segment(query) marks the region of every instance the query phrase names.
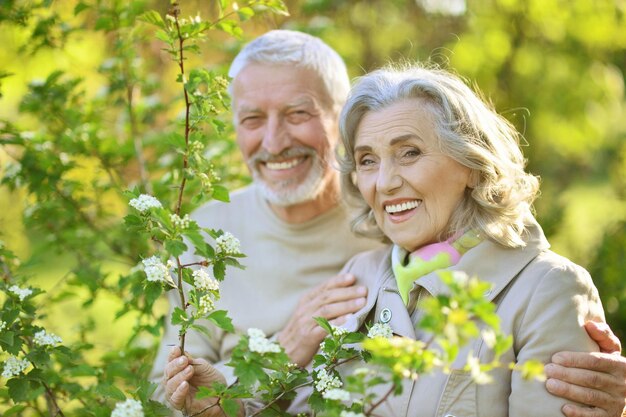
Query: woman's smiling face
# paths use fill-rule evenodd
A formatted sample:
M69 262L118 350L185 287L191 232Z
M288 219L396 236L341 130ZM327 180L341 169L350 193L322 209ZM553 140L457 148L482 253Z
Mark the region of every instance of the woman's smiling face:
M454 211L463 198L470 179L470 170L439 150L439 140L436 134L431 105L422 99L405 99L379 110L366 113L361 120L356 131L354 153L356 164L357 187L372 210L378 225L385 235L408 252L437 241L440 235L445 229Z

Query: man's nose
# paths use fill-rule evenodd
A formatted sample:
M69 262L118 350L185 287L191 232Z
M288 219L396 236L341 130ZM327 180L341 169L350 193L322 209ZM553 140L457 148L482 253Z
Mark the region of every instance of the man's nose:
M268 118L263 134L262 145L265 150L272 154L277 155L291 146L291 141L289 133L281 117L273 116Z

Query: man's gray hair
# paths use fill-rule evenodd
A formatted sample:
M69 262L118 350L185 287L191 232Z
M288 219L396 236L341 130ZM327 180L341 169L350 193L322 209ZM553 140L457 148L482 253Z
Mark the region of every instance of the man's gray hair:
M228 75L233 79L249 64L254 63L272 65L279 65L294 66L313 70L322 80L333 106L333 110L338 113L345 102L350 86L350 82L345 64L340 55L320 39L311 35L302 32L287 30L272 30L254 39L243 48L232 62ZM232 97L232 81L229 90Z
M366 236L385 238L377 225L372 212L361 195L354 181L356 168L354 156L355 137L360 122L366 113L382 109L392 104L408 99L419 99L433 116L436 134L442 152L470 169L474 184L466 190L464 199L453 213L443 238L461 230L475 229L484 237L508 247L524 246L525 221L531 213L531 206L538 192L539 184L538 178L525 172L525 160L519 146L520 135L512 125L489 105L461 79L447 71L414 65L402 68L385 68L361 77L352 89L340 117L340 131L344 150L338 155L343 192L360 210L352 223L353 231Z

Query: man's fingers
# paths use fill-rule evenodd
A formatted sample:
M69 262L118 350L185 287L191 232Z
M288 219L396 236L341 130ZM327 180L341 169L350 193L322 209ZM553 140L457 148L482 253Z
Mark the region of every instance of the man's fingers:
M560 380L564 382L580 386L598 389L602 391L615 392L622 387L622 382L615 376L611 374L576 368L568 368L553 363L545 366L546 377Z
M171 348L167 358L167 361L170 362L181 355L181 351L179 347L177 346L175 346Z
M188 394L189 390L189 385L186 380L182 382L182 383L178 385L176 389L172 394L169 401L173 408L179 410L183 409L185 404L185 400Z
M189 363L189 359L185 356L179 356L168 362L165 368L165 376L166 380L170 379L173 376L181 372Z
M619 354L621 351L621 345L619 340L615 335L607 324L602 322L587 321L584 326L589 335L598 345L601 351L607 353L615 353Z
M331 320L350 314L355 313L365 306L366 302L366 297L360 297L346 301L331 303L322 305L318 310L314 312L313 317L322 317Z
M573 404L567 404L562 407L563 414L567 417L607 417L608 415L604 409L593 407L586 407L580 406Z
M610 395L602 391L589 388L583 388L579 386L555 379L549 378L546 382L546 387L548 391L554 395L564 398L568 400L584 404L595 407L598 407L612 402L612 399Z
M194 375L193 365L189 365L183 369L179 372L173 375L166 381L165 388L167 393L171 393L172 396L177 390L183 382L188 382L191 377Z
M622 368L620 361L620 356L598 352L570 352L565 351L556 353L552 357L552 362L567 367L584 369L613 374L620 371Z

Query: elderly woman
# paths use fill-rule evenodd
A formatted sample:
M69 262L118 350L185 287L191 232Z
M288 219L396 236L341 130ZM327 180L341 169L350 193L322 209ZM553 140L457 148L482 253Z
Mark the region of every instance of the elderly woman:
M354 87L341 116L340 127L345 150L340 159L343 189L361 209L353 224L355 233L391 240L391 247L356 255L344 270L360 278L369 286L370 300L356 318L360 326L367 319L389 324L395 334L424 340L428 337L415 328L420 319L420 299L446 291L435 271L442 269L458 270L492 283L492 290L484 295L496 304L503 332L514 336L514 347L501 358L503 363L536 359L548 364L552 354L561 350L592 351L599 349L581 326L587 319L603 320L604 315L597 291L588 273L583 268L552 252L541 228L531 213L531 205L538 192L538 179L524 171L524 159L518 144L519 135L511 125L486 104L458 78L445 71L413 67L401 70L383 69L362 77ZM548 394L542 382L522 380L520 374L503 367L492 372L495 383L478 386L462 368L471 349L482 361L490 361L492 353L482 340L476 340L461 351L450 374L439 373L422 377L406 386L401 397L390 397L376 414L394 416L559 416L565 400Z

